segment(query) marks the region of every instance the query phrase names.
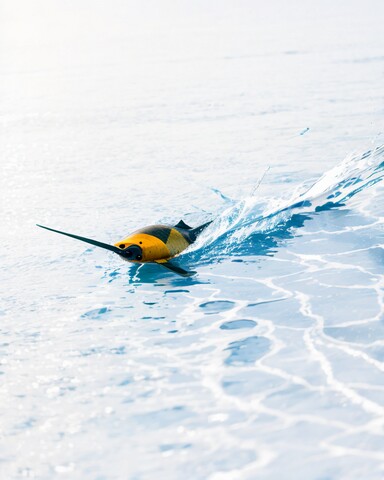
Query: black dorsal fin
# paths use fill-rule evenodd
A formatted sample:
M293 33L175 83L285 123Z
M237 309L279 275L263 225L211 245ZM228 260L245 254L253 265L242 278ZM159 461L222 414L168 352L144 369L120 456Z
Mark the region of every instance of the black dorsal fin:
M189 230L193 228L189 226L182 220L180 220L178 224L175 225L176 228L186 229Z

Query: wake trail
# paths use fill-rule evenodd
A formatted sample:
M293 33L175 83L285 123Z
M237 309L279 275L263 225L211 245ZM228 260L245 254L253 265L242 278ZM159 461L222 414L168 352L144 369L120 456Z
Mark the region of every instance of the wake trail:
M283 238L293 237L291 230L302 226L306 220L316 213L345 205L351 197L382 180L384 176L384 144L364 153L348 155L341 163L325 173L314 183L309 187L304 183L298 186L288 198L278 197L261 199L253 194L244 198L226 203L226 207L218 213L212 224L198 239L194 245L182 256L186 259L203 260L206 255L220 257L240 253L239 244L244 246L244 254L265 254L265 250L276 245L271 236Z

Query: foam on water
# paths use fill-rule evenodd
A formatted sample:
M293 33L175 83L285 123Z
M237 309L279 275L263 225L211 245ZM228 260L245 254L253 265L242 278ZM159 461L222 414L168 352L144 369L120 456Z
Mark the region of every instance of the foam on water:
M198 262L208 258L211 262L218 258L236 255L265 255L271 252L277 245L280 239L294 235L294 230L300 227L315 214L339 207L345 207L349 199L366 188L379 182L384 176L384 146L378 146L373 149L360 154L355 153L347 156L344 161L324 174L308 188L308 182L296 187L292 193L272 198L261 198L256 195L249 196L237 201L231 199L216 191L226 203L231 205L225 207L221 213L213 217L214 221L181 258L191 259Z

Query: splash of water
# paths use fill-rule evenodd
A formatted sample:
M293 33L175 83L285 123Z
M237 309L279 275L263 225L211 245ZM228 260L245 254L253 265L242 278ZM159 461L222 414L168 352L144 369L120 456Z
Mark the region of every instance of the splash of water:
M210 228L201 235L196 243L183 255L187 261L191 259L204 263L205 259L219 258L231 255L265 255L272 254L281 239L292 237L295 229L301 227L307 219L318 212L342 206L352 197L364 189L380 181L384 176L384 144L361 154L352 154L347 157L338 165L324 174L310 187L303 184L296 188L289 198L282 197L263 199L252 195L237 201L232 201L226 198L226 205L222 212L215 219Z

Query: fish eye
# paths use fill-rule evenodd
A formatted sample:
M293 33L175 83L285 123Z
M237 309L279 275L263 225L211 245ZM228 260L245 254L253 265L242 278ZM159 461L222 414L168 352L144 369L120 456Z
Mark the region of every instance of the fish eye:
M125 244L121 244L120 243L119 248L124 249L125 248Z
M139 244L142 244L142 241L140 241Z

